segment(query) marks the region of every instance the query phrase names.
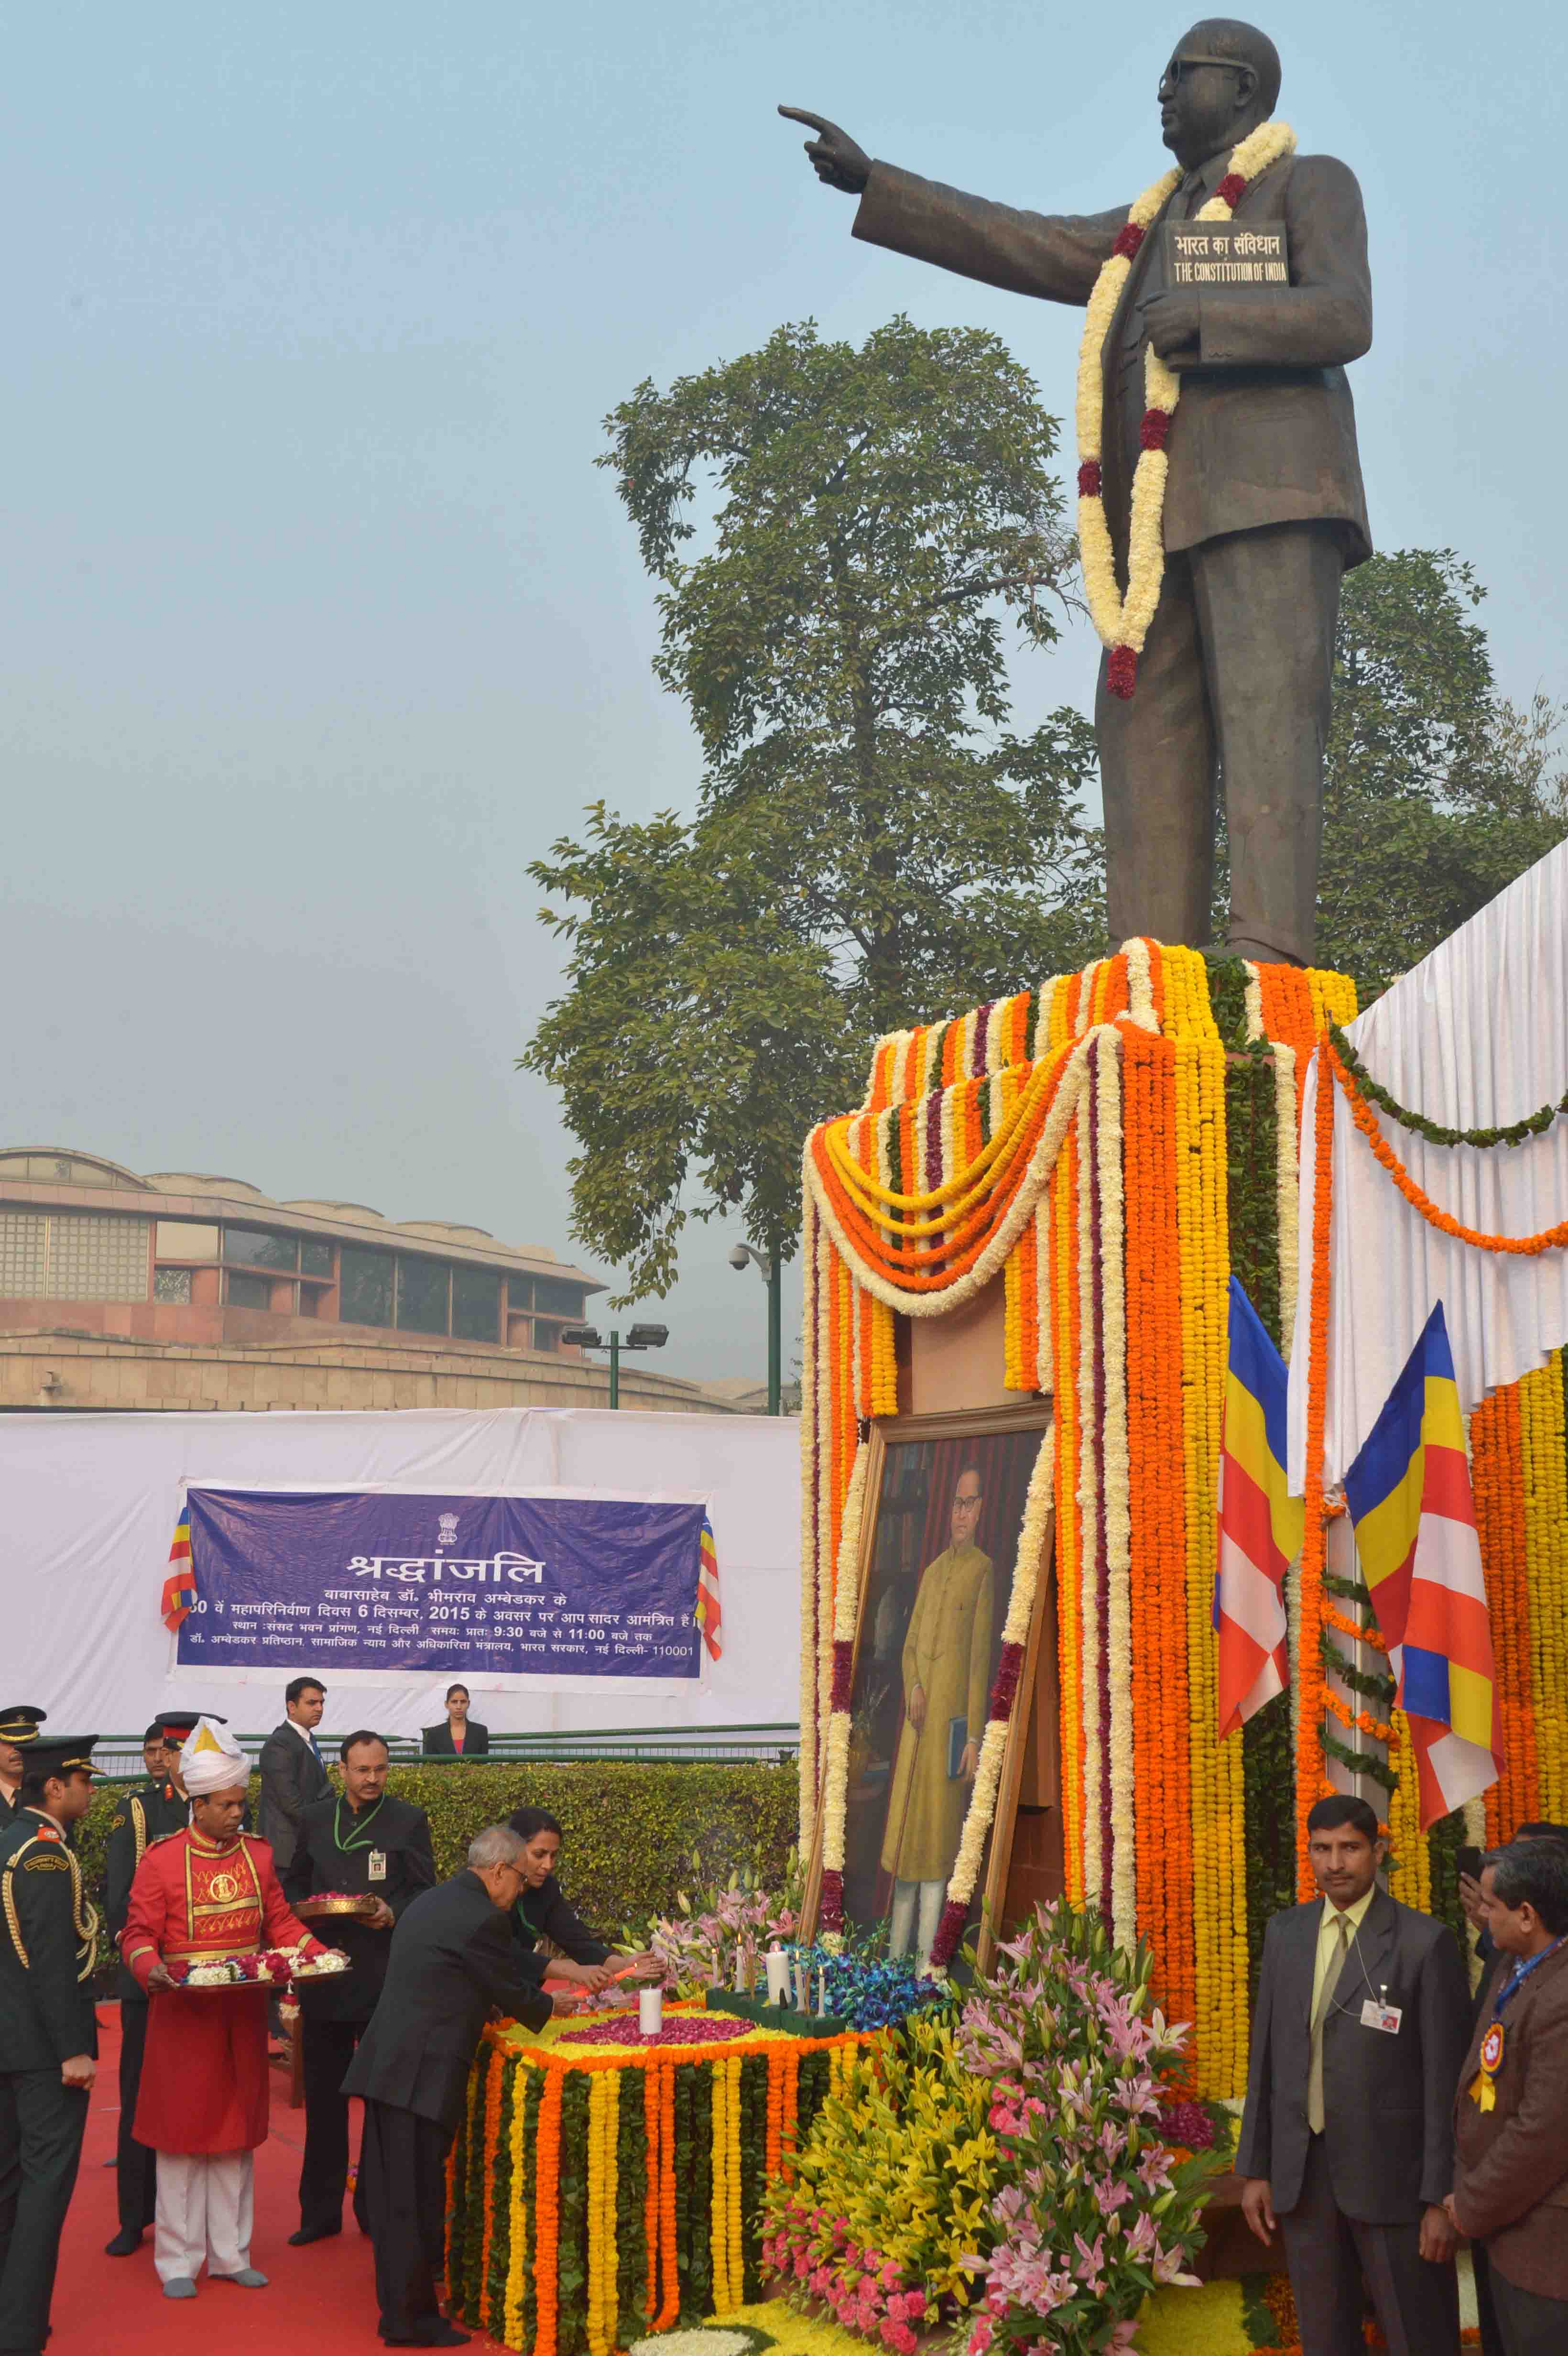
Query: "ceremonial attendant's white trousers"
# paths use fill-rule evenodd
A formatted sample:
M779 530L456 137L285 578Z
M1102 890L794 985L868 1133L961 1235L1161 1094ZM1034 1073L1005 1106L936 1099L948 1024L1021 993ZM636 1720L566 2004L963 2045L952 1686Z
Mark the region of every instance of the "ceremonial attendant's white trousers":
M896 1878L893 1887L889 1947L890 1958L902 1958L914 1945L917 1968L923 1971L928 1966L940 1923L946 1884L940 1879L921 1881ZM918 1934L915 1928L918 1904Z
M154 2265L160 2280L196 2279L205 2260L212 2276L236 2274L249 2267L253 2206L252 2190L253 2157L249 2149L216 2154L180 2154L158 2151Z

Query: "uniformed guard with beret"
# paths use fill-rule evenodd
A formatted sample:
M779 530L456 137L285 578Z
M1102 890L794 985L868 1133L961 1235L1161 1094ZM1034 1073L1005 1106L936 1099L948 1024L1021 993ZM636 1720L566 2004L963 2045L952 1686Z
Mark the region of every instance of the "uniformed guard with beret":
M0 1829L0 2351L41 2351L46 2342L60 2236L76 2178L96 2062L97 2038L92 1986L99 1925L67 1834L92 1801L91 1736L43 1738L29 1738L15 1819Z
M155 1738L165 1762L165 1772L122 1796L113 1816L107 1846L105 1872L106 1931L118 1953L136 1869L152 1843L184 1828L189 1819L189 1802L179 1775L178 1751L196 1724L198 1713L187 1709L164 1714L149 1727L143 1748L151 1753ZM149 2000L133 1974L121 1962L115 1991L120 2002L121 2044L118 2071L120 2103L116 2154L119 2230L105 2248L109 2255L133 2254L155 2220L156 2152L137 2141L133 2131L144 2051Z
M14 1822L20 1807L19 1787L24 1769L24 1751L37 1738L39 1725L47 1719L47 1711L34 1705L11 1705L0 1708L0 1836Z
M329 1934L352 1958L349 1974L298 1987L306 2132L300 2183L301 2224L289 2239L297 2246L340 2233L349 2157L348 2100L341 2083L382 1991L393 1928L412 1899L436 1882L430 1826L423 1809L385 1793L389 1757L385 1739L368 1729L348 1734L340 1746L345 1788L304 1806L293 1856L280 1878L292 1905L325 1892L367 1895L380 1901L374 1919L333 1918ZM362 2230L368 2230L362 2169L354 2211Z

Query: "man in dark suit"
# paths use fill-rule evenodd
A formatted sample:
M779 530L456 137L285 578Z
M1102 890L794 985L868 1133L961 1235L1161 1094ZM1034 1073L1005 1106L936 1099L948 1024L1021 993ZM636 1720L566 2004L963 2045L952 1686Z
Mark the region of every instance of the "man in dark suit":
M325 1707L325 1690L318 1679L304 1675L291 1681L285 1692L285 1719L263 1742L258 1762L261 1783L258 1832L270 1844L280 1876L292 1858L304 1810L329 1790L329 1779L315 1734Z
M507 1921L524 1884L523 1843L508 1827L497 1825L482 1831L469 1846L466 1869L411 1902L393 1934L382 1994L344 2082L344 2092L365 2098L362 2161L375 2255L380 2336L390 2346L456 2346L469 2337L439 2317L433 2279L443 2263L446 2157L463 2109L470 2068L485 2019L494 2008L539 2029L556 2008L535 1981L520 1976Z
M1550 1838L1519 1839L1485 1858L1481 1884L1499 1965L1460 2075L1456 2102L1457 2169L1448 2213L1484 2254L1496 2343L1509 2356L1560 2356L1568 2344L1568 1848Z
M385 1740L372 1730L360 1729L343 1740L344 1792L311 1803L304 1812L293 1858L281 1878L286 1897L295 1906L325 1891L368 1896L377 1902L373 1916L333 1918L320 1931L352 1957L349 1973L298 1986L306 2132L299 2190L301 2222L290 2243L300 2246L340 2233L349 2154L348 2099L341 2082L382 1992L393 1929L413 1898L436 1882L429 1823L423 1810L385 1793L390 1756ZM355 2213L363 2230L369 2230L362 2170L355 2196Z
M1235 2164L1249 2226L1266 2247L1280 2224L1306 2356L1361 2356L1363 2283L1393 2356L1457 2356L1459 2328L1455 2228L1444 2207L1453 2179L1452 2096L1468 2037L1469 1988L1456 1943L1448 1928L1392 1900L1375 1880L1387 1849L1366 1802L1338 1794L1318 1801L1307 1815L1309 1858L1322 1897L1274 1916L1267 1926L1253 2024L1249 2086Z
M46 1738L28 1739L16 1815L0 1835L0 2350L41 2352L47 2340L60 2235L73 2190L96 2067L97 2034L92 1988L98 1926L68 1834L91 1804L93 1737Z
M187 1826L190 1804L179 1773L180 1750L197 1722L197 1712L167 1713L151 1725L143 1744L152 1780L122 1796L112 1821L105 1858L106 1933L117 1951L125 1927L132 1887L138 1869L151 1844ZM150 2000L133 1973L122 1963L117 1973L116 1992L120 2005L121 2044L118 2074L120 2109L116 2147L118 2232L106 2246L106 2254L120 2256L134 2254L155 2218L156 2153L134 2138L133 2125L143 2068ZM209 1713L219 1725L228 1720Z
M1199 946L1209 940L1216 785L1223 778L1232 867L1230 949L1262 959L1311 962L1335 626L1342 571L1371 553L1347 366L1371 347L1371 310L1364 214L1354 175L1331 156L1283 157L1249 181L1235 210L1245 225L1285 223L1289 285L1177 289L1165 283L1164 222L1189 220L1219 188L1239 142L1271 117L1281 82L1277 51L1257 28L1226 19L1200 21L1178 45L1157 85L1163 139L1184 175L1136 252L1102 349L1102 497L1124 588L1133 477L1142 444L1145 344L1181 373L1180 398L1168 434L1163 586L1127 701L1102 662L1096 710L1107 842L1109 930ZM873 159L824 117L784 108L819 134L805 150L825 184L860 197L856 236L1012 292L1083 305L1126 227L1126 205L1090 217L1048 217L989 202Z

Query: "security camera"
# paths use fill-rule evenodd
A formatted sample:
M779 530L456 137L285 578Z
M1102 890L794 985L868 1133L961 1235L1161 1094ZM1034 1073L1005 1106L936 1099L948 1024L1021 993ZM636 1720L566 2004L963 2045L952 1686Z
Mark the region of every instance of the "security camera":
M750 1263L750 1253L744 1245L738 1244L730 1250L728 1257L729 1264L738 1271L744 1270Z

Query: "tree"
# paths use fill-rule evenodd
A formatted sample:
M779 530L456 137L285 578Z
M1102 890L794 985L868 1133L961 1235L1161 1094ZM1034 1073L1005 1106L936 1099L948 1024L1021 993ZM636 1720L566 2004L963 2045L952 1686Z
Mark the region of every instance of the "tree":
M1318 904L1317 958L1356 975L1365 1000L1412 966L1568 833L1563 775L1552 752L1562 715L1541 694L1521 711L1497 691L1486 630L1473 616L1486 593L1469 566L1450 551L1407 550L1375 558L1346 576L1336 648L1334 712L1326 764L1325 832Z
M646 381L606 420L612 466L649 570L662 584L657 676L687 702L705 760L695 818L629 823L595 806L583 841L563 839L528 871L552 898L544 918L571 943L567 991L549 1008L521 1061L559 1086L581 1151L571 1164L577 1238L627 1269L627 1300L668 1289L685 1219L736 1209L754 1243L788 1255L797 1228L799 1145L813 1122L859 1098L869 1044L881 1030L943 1016L1094 954L1104 929L1100 844L1078 813L1095 760L1089 723L1065 709L1022 740L1007 732L1006 621L1034 647L1052 642L1073 559L1052 476L1057 426L998 339L976 331L922 331L898 317L859 347L821 341L811 325L781 327L763 349L659 391ZM693 506L709 493L700 554Z

